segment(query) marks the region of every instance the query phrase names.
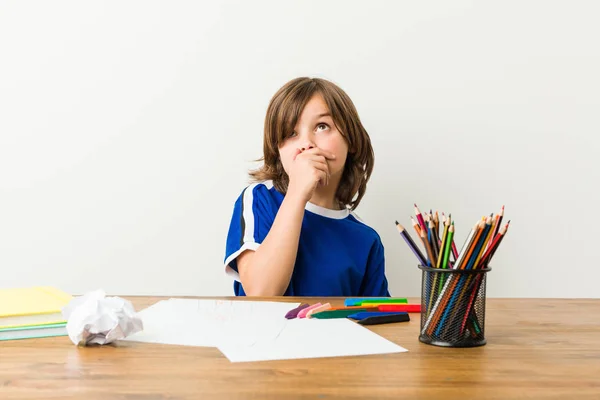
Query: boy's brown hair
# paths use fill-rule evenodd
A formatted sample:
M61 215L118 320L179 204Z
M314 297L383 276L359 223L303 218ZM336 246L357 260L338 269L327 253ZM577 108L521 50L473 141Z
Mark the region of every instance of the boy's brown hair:
M361 122L354 104L346 93L336 85L326 80L317 78L300 77L290 81L277 91L271 100L267 110L264 126L264 143L263 147L264 155L260 160L264 161L263 166L257 170L251 171L250 175L254 181L272 180L275 188L282 193L286 193L289 179L283 168L279 155L279 147L283 142L287 133L292 132L307 102L316 94L320 94L323 98L328 107L335 125L345 139L348 145L348 153L342 176L336 194L336 200L344 207L349 207L352 211L358 206L366 190L366 185L372 172L374 163L374 154L369 136Z

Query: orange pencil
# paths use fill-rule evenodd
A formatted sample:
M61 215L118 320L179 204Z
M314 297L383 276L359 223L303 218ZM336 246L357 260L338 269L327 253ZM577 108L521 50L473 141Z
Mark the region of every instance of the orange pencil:
M468 261L470 258L476 246L483 231L485 224L483 221L480 221L478 225L478 229L475 236L471 246L470 247L464 258L461 262L461 264L457 266L457 268L462 269L464 269L468 263Z
M491 215L487 218L486 223L486 225L490 225L490 230L489 228L488 233L485 238L480 250L477 256L473 265L473 268L477 265L480 259L483 254L488 242L492 236L492 231L494 227L493 226L492 217Z
M410 218L414 229L418 236L420 236L421 227L419 225L414 219L412 216Z
M426 236L425 232L421 231L420 236L426 251L428 257L429 265L431 268L433 265L433 260L435 260L433 252L430 244ZM432 226L431 220L430 223L430 230Z

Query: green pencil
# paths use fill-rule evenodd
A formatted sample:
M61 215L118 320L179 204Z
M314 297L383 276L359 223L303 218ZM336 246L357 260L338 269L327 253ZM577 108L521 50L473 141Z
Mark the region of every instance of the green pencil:
M452 251L452 246L454 231L454 225L453 221L451 225L448 229L443 258L441 265L441 268L446 269L448 268L448 264L450 255ZM443 275L440 277L438 290L440 291L443 289L443 285L445 284L446 277L447 276Z
M442 264L442 260L443 260L447 242L448 225L447 221L444 221L444 228L442 236L441 243L439 250L438 258L436 261L436 266L437 268L441 268Z
M444 255L441 268L445 268L444 269L448 268L449 257L451 253L451 248L452 248L451 244L453 240L454 230L454 222L451 223L453 224L449 227L448 232L448 237L446 241L446 245L444 251Z

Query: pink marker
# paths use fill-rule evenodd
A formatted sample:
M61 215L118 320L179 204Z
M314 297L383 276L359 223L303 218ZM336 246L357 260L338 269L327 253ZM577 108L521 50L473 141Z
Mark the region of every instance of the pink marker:
M308 312L313 309L321 306L321 303L317 303L313 305L303 309L299 311L297 318L305 318Z
M330 309L331 309L331 307L330 303L326 303L318 307L312 309L308 311L308 312L306 315L307 318L311 318L311 315L323 311Z

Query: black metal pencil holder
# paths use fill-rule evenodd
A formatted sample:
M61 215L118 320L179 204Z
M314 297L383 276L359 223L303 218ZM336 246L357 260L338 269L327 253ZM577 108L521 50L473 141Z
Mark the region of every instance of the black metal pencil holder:
M485 331L486 275L492 268L464 270L433 268L419 265L422 272L421 314L421 329L419 338L421 342L433 345L448 347L471 347L486 345Z

